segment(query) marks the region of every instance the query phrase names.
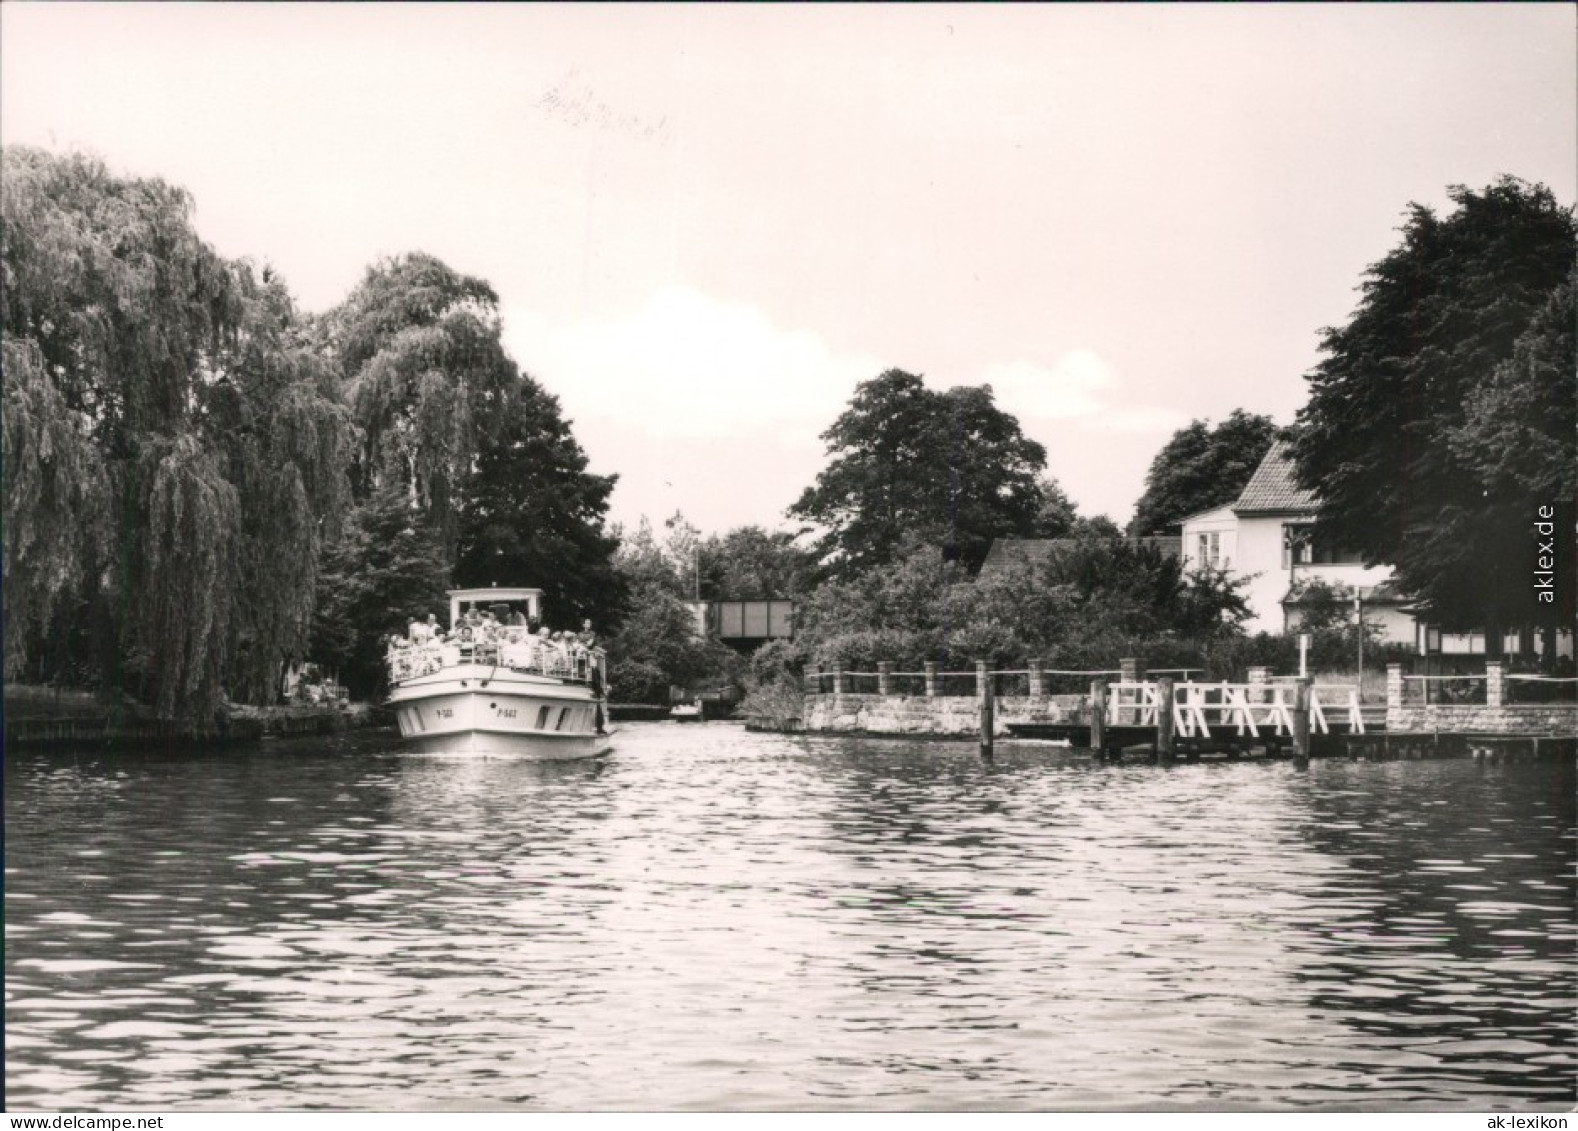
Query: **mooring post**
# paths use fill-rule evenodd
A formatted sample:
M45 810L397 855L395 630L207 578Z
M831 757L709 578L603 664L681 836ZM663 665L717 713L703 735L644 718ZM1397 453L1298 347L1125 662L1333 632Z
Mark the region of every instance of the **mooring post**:
M1145 678L1144 666L1138 658L1129 657L1120 659L1120 682L1127 684L1135 684L1143 682ZM1119 695L1114 704L1114 722L1119 725L1131 722L1125 715L1125 704L1138 704L1142 702L1141 695L1132 689ZM1143 721L1143 706L1134 706L1133 711L1134 717L1131 723L1138 724Z
M979 684L981 688L980 711L980 752L982 757L989 759L993 757L993 734L995 723L995 690L991 676L986 673L985 664L981 663L977 668Z
M1387 664L1386 694L1387 724L1389 729L1398 725L1394 720L1403 706L1404 692L1404 683L1402 665L1395 663Z
M1033 698L1040 698L1045 696L1045 678L1042 661L1038 660L1029 660L1028 665L1029 695Z
M892 681L892 661L879 661L877 665L878 671L878 694L885 697L893 694Z
M939 694L939 687L938 666L935 661L925 661L923 665L925 692L925 697L936 698Z
M1295 700L1292 714L1294 755L1299 758L1308 758L1310 754L1310 714L1312 679L1308 674L1297 678L1295 689Z
M1157 681L1158 710L1156 748L1158 754L1163 757L1173 758L1175 750L1175 723L1173 707L1174 681L1171 676L1161 676Z
M1505 702L1505 675L1502 661L1486 661L1486 706L1494 708L1503 706Z
M1100 756L1104 756L1105 749L1107 695L1107 680L1099 679L1092 682L1090 692L1089 712L1091 749Z
M833 673L834 694L840 696L846 694L847 690L847 674L841 669L835 669Z

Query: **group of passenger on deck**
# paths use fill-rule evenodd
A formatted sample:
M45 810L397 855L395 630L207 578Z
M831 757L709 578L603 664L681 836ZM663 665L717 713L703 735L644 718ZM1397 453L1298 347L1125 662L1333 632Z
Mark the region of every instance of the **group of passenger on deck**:
M461 612L455 624L446 632L431 612L425 619L411 621L406 636L394 635L389 640L391 661L412 651L445 653L441 665L466 660L551 672L580 673L587 668L597 641L589 620L584 621L580 631L554 631L528 619L523 612L496 605L492 608L473 608Z

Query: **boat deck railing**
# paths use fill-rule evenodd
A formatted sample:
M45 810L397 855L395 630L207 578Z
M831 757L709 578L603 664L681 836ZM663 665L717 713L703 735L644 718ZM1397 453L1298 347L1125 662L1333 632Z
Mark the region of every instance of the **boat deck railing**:
M451 638L405 642L399 637L387 655L391 682L397 684L464 664L484 664L515 672L586 683L606 675L604 650L579 643L568 644L532 635L525 626L486 625L473 629L462 629Z

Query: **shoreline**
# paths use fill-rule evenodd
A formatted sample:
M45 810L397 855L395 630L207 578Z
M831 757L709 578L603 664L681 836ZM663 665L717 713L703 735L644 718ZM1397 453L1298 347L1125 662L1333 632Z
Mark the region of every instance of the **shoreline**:
M228 704L209 729L152 717L140 704L107 702L93 693L32 685L6 684L4 692L4 741L7 751L70 747L147 749L190 748L228 748L276 737L335 734L385 725L379 707L371 703L296 704L261 707Z

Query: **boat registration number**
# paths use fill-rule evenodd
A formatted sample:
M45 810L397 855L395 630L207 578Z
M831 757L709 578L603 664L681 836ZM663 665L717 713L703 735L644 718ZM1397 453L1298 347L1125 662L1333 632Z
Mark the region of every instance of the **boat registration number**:
M453 717L453 710L448 708L439 708L435 710L436 716L440 718L449 718Z

